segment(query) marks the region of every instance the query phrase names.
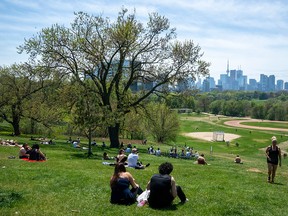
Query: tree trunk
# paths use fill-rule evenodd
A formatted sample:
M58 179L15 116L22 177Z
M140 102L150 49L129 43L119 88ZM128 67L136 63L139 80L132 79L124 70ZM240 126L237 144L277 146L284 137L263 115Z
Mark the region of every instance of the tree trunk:
M12 105L12 120L11 124L12 124L14 130L14 134L15 136L19 136L21 134L20 131L20 111L19 106L15 105Z
M14 121L14 118L12 124L14 130L14 134L15 136L19 136L21 133L20 132L20 128L19 121Z
M92 134L92 130L90 125L89 128L89 132L88 137L89 141L88 150L88 156L89 158L92 154L93 155L91 146Z
M120 145L119 138L120 124L118 123L116 123L115 126L112 126L108 127L108 130L110 142L110 147L113 148L119 148Z

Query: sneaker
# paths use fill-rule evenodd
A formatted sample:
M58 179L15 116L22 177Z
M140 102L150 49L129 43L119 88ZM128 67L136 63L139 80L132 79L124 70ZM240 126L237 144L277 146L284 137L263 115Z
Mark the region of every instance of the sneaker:
M146 200L143 200L137 204L138 207L142 207L146 204Z
M150 163L149 163L144 167L149 167L150 165Z
M181 204L183 204L189 201L189 199L187 197L184 201L180 201Z

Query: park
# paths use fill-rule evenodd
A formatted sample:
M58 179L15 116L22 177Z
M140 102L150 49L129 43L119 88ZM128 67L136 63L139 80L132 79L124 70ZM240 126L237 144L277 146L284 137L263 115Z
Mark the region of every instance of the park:
M225 122L241 120L222 116L220 119L211 115L198 115L179 114L181 125L177 139L175 143L160 144L148 139L147 145L131 140L132 144L137 146L142 161L151 164L148 168L141 170L129 169L136 181L144 189L150 177L157 172L158 167L162 162L169 161L174 165L173 175L177 183L182 186L189 201L184 204L179 204L179 200L175 199L172 208L161 210L150 209L148 205L140 208L136 205L124 206L109 204L110 194L109 180L113 172L113 167L103 165L102 155L105 150L110 156L116 156L119 149L97 146L93 147L93 155L88 158L86 150L73 148L67 141L67 137L62 136L56 137L53 145L40 144L42 151L47 155L47 161L42 163L31 163L17 158L19 147L0 146L0 181L1 185L0 196L0 205L1 215L112 215L124 213L128 215L191 215L195 213L203 215L286 215L285 205L288 200L286 193L288 185L287 159L282 158L282 167L278 168L274 185L267 183L267 166L265 156L265 148L270 144L272 135L277 137L279 146L284 154L287 150L287 133L275 124L276 131L267 130L260 125L264 122L258 122L253 128L245 128L244 124L233 126L225 124ZM147 154L147 149L151 145L167 153L171 147L176 146L179 150L185 146L189 146L198 151L205 154L206 159L210 165L206 166L194 164L192 160L172 158ZM223 131L225 141L218 141L208 140L202 137L187 136L188 133L196 133L213 134L214 131ZM36 140L32 141L28 135L22 135L14 138L20 143L28 142L30 145L40 141ZM1 139L11 139L9 132L1 125ZM234 164L234 158L238 153L241 157L244 164ZM227 145L228 134L235 134L237 138L229 140L229 145ZM80 140L84 144L89 142L84 138ZM95 140L100 143L103 139L99 137ZM275 123L269 122L270 128ZM125 145L129 141L125 140ZM17 156L13 160L12 156Z
M187 80L195 81L197 77L208 77L210 64L203 56L204 54L199 44L190 39L184 40L177 40L176 28L170 25L169 19L157 13L149 13L145 22L136 13L123 7L114 21L108 17L82 12L75 12L73 21L68 26L56 23L44 28L17 47L18 53L28 55L27 62L0 67L0 117L0 215L155 215L286 215L287 191L287 145L288 97L287 92L243 92L239 91L225 92L212 91L205 93L193 88L186 89ZM158 172L159 165L169 161L174 167L172 175L189 200L181 202L177 197L171 207L159 210L153 209L147 204L138 208L137 203L130 205L116 205L110 203L111 188L109 183L114 171L114 159L122 147L127 148L131 143L130 151L139 153L139 160L146 165L145 169L127 168L138 184L144 189L152 175ZM267 166L265 150L272 143L272 137L276 137L283 156L282 166L278 168L275 180L267 183ZM23 160L17 157L27 142L44 159L40 162L36 159ZM195 157L177 157L185 148L193 149L206 162L202 165L197 164ZM148 153L148 149L161 149L161 156ZM235 157L241 156L242 163L234 163ZM168 152L174 151L173 158ZM181 84L185 84L180 92Z

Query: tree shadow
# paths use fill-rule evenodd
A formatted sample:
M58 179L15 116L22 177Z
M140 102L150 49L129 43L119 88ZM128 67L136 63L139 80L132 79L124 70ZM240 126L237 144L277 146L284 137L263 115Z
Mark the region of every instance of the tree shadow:
M22 200L23 198L22 194L17 192L12 191L8 191L0 190L0 207L10 207L10 208L14 206L15 203Z
M71 157L81 159L101 159L102 157L96 154L93 154L93 153L90 155L89 156L87 152L83 153L85 152L81 152L77 153L71 154Z
M176 204L172 204L171 206L163 208L157 208L149 207L155 210L168 211L174 211L178 210L178 207L183 205L186 203L182 202L180 202Z

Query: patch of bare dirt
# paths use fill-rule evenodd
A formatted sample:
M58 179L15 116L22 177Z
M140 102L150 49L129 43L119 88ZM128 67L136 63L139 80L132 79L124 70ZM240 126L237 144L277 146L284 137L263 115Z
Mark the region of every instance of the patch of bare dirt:
M213 138L213 132L194 132L190 133L185 133L182 135L186 136L209 141L214 141ZM227 141L231 141L240 137L239 135L228 133L224 133L224 140Z
M247 171L251 172L262 173L262 171L256 168L249 168Z

